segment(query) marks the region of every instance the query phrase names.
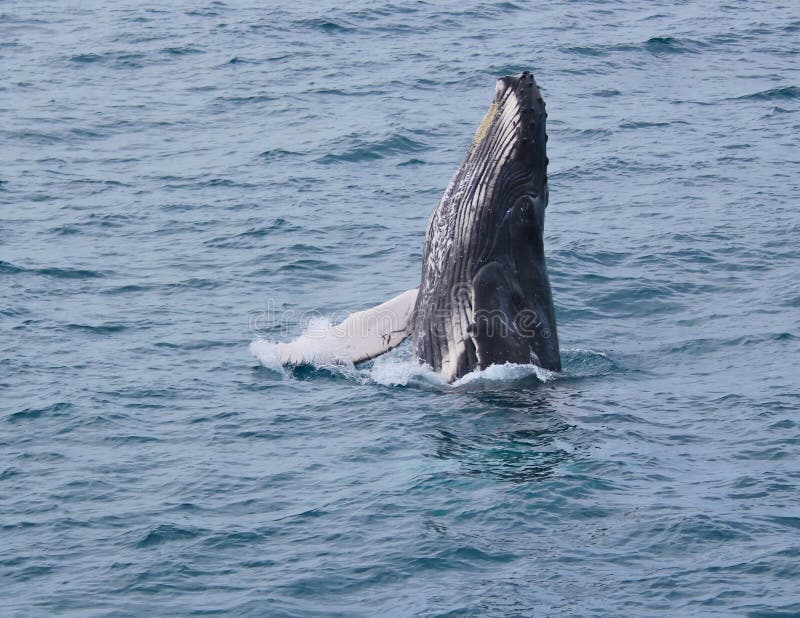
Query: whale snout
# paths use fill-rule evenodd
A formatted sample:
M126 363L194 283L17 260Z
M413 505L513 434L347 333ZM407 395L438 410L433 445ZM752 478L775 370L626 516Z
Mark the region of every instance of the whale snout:
M513 91L519 104L523 108L532 106L535 101L542 99L532 72L525 71L518 75L510 75L501 77L496 81L495 98L496 102L501 100L509 90Z

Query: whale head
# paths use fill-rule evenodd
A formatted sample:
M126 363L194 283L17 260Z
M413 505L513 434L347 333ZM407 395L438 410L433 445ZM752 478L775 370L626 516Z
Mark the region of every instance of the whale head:
M429 222L423 261L422 280L415 310L415 350L420 359L443 373L451 381L475 369L503 362L532 363L557 372L561 367L552 297L545 262L543 239L545 210L548 202L545 104L532 74L527 71L519 75L501 77L496 83L494 99L476 132L470 148Z

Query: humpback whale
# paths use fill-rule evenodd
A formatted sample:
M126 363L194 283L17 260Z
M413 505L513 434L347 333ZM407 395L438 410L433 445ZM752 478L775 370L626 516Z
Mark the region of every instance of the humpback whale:
M544 216L548 201L545 104L533 75L527 72L497 79L494 99L476 132L469 149L429 221L425 241L420 285L378 306L352 314L321 338L306 335L292 342L278 344L278 355L283 364L299 364L324 359L356 363L384 354L411 335L415 357L452 382L470 372L503 363L535 364L547 370L561 371L556 322L543 245Z

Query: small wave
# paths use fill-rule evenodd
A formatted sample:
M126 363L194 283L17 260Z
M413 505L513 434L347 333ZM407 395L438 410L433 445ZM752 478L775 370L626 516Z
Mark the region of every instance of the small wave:
M284 272L311 271L320 274L327 271L337 271L342 269L341 265L333 262L322 260L306 258L302 258L280 266L276 271L280 273Z
M594 93L594 96L606 98L609 97L619 96L622 94L621 91L614 89L604 89L606 90L601 90Z
M707 47L703 42L687 39L682 39L671 37L653 37L645 41L644 48L653 53L671 53L675 54L688 53L698 53L700 47Z
M397 154L408 154L417 152L427 149L426 145L420 142L404 136L395 134L384 139L372 142L362 141L348 150L336 154L332 153L319 158L318 163L329 164L343 162L359 162L380 159Z
M252 227L244 231L237 234L216 237L206 241L202 244L213 247L226 248L247 248L255 246L264 238L271 234L297 232L300 228L287 222L284 218L279 217L267 225Z
M260 93L247 96L228 96L218 97L215 99L215 103L230 103L235 105L259 103L270 102L277 100L276 96L264 93Z
M800 88L795 86L786 86L771 89L750 94L738 97L735 98L738 100L787 100L800 98Z
M684 122L676 121L670 122L659 122L637 121L626 121L619 125L619 129L629 129L652 128L660 128L672 126L676 124L687 124Z
M100 278L105 276L102 272L91 270L53 267L45 268L25 268L14 265L8 262L0 261L0 274L20 274L27 273L56 278L69 279L79 279Z
M562 365L563 376L568 379L597 377L609 374L620 368L616 362L610 358L605 353L581 348L561 349Z
M69 323L64 327L68 330L78 331L101 335L112 334L127 330L126 326L118 324L112 324L95 326L84 324Z
M75 54L68 59L72 62L81 65L103 64L111 62L120 67L128 67L139 68L143 66L141 62L145 57L144 54L137 53L117 52L108 52L103 54L91 53L87 53Z
M12 423L22 421L36 419L45 416L61 416L65 412L73 407L72 403L64 402L59 402L43 408L27 408L13 413L8 416L7 420Z
M653 37L641 43L625 43L610 45L578 46L567 47L562 50L568 54L593 57L604 57L617 52L638 52L645 51L655 55L674 54L684 54L699 53L700 49L708 45L699 41L688 39L682 39L671 37Z
M592 47L574 46L563 49L566 52L572 54L580 55L597 57L606 55L606 53L603 49L596 47Z
M77 63L92 63L99 62L103 60L103 56L98 54L90 53L83 53L71 56L70 60Z
M596 128L581 129L579 128L572 128L564 130L564 134L571 135L577 139L594 140L600 140L610 136L614 133L608 129Z
M353 28L342 24L332 20L320 18L316 18L312 19L308 19L296 22L296 25L330 34L351 32Z
M15 468L11 467L0 472L0 481L8 480L8 479L12 478L21 474L19 470Z
M203 278L196 278L196 277L173 283L165 284L163 287L168 290L185 289L213 289L219 287L222 283L214 280Z
M408 166L412 166L425 165L426 163L424 160L416 158L411 158L398 164L401 167Z
M137 543L137 547L142 548L152 547L173 541L184 540L189 540L194 538L202 533L194 528L182 528L173 524L160 524L149 530L145 536Z
M162 341L154 343L154 347L168 350L185 351L192 351L216 349L236 346L240 345L236 342L207 339L200 339L177 343L166 341Z
M6 308L0 309L0 316L11 317L18 317L28 315L30 315L30 311L26 308L20 307L10 307Z
M116 286L99 291L104 294L109 294L111 295L144 292L152 289L154 286L136 284L128 284L126 285Z
M363 86L355 86L349 89L335 88L322 88L311 91L312 94L319 95L350 96L362 96L381 95L386 94L387 91L382 89L377 89L368 85Z
M153 436L131 435L118 435L116 436L107 436L104 440L105 442L120 446L132 444L145 444L162 441L161 439Z
M127 224L134 220L134 217L123 215L106 215L90 214L87 218L81 221L73 223L61 225L51 228L50 232L57 235L63 235L67 236L84 233L94 233L102 229L117 229L122 228ZM110 183L100 182L105 185Z
M284 159L303 155L299 152L280 149L274 149L272 150L268 150L260 153L259 157L267 161L273 162L272 161Z
M263 542L266 536L260 532L244 531L218 531L203 540L202 544L212 550L220 550L238 547L251 547Z
M17 274L25 272L25 269L14 265L8 262L0 261L0 274Z
M202 17L218 17L220 13L211 9L193 9L185 12L185 14L189 16ZM211 5L215 5L223 7L225 6L224 3L220 3L212 2Z
M17 140L34 144L43 145L47 145L59 143L63 140L63 136L55 134L32 130L17 130L4 132L7 139L12 140Z
M204 51L195 47L189 46L183 46L181 47L168 47L161 50L162 53L170 55L175 55L179 56L191 54L199 54L204 53Z

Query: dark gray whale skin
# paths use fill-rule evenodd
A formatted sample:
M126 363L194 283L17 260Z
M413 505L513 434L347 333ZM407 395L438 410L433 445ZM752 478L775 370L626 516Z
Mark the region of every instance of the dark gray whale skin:
M545 210L548 202L545 104L532 74L525 72L517 76L508 76L498 79L495 99L475 137L470 150L429 221L424 250L422 276L412 319L413 347L417 357L452 382L470 372L500 363L533 363L552 371L561 371L557 330L550 285L547 273L543 240Z

